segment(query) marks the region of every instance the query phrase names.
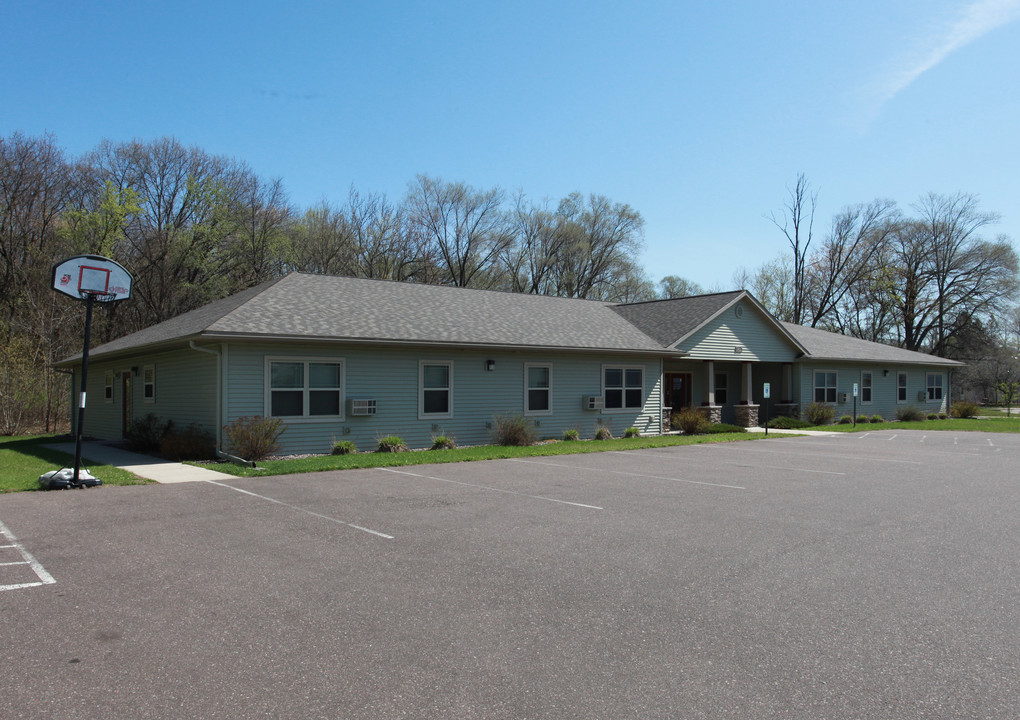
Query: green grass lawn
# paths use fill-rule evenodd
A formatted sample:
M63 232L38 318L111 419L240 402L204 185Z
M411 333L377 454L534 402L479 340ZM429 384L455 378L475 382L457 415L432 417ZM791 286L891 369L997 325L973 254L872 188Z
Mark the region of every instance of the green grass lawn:
M66 437L45 435L26 437L0 437L0 493L40 489L38 477L47 472L73 466L74 459L73 455L53 450L42 446L66 440ZM115 467L83 463L94 476L100 478L104 485L121 485L144 484L151 482Z
M951 431L1003 433L1020 433L1020 416L1014 416L1010 418L1004 416L996 418L968 418L962 419L950 418L943 420L928 420L913 422L906 422L860 423L855 427L851 424L838 424L813 427L804 429L840 432L856 432L905 429L935 431Z
M764 439L764 435L759 433L723 433L725 434L686 436L657 436L599 441L561 441L523 447L499 446L481 446L432 451L428 450L394 453L381 453L367 452L336 456L328 455L303 458L261 461L257 469L226 463L211 464L197 463L192 464L239 476L275 475L334 470L415 465L514 458L550 456L684 445Z

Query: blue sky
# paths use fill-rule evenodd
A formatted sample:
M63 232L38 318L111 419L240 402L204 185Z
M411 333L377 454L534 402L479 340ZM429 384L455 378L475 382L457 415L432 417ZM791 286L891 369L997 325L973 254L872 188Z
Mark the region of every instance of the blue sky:
M753 269L787 249L780 233L764 216L780 210L798 173L803 172L820 194L816 230L823 234L833 214L848 204L890 197L906 210L921 194L967 192L980 196L983 209L1000 213L1003 221L989 232L1020 239L1020 131L1020 0L858 0L852 3L786 2L445 2L251 2L100 3L67 0L8 3L0 15L0 135L53 133L69 154L84 153L106 138L116 141L172 136L210 152L242 159L264 177L282 177L294 204L303 209L323 198L341 202L351 186L399 200L417 173L556 200L574 191L600 193L639 209L646 221L646 248L640 261L653 280L675 273L715 289L728 289L737 267Z

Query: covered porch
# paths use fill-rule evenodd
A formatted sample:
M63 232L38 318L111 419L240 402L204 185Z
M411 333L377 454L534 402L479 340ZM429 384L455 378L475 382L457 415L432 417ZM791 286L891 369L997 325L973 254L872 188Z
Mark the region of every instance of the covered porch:
M747 427L756 427L767 418L782 415L797 416L798 406L795 395L793 362L738 361L705 359L701 360L677 360L666 362L663 368L663 417L668 418L685 408L693 408L714 423L722 422ZM770 388L770 398L763 397L766 382Z

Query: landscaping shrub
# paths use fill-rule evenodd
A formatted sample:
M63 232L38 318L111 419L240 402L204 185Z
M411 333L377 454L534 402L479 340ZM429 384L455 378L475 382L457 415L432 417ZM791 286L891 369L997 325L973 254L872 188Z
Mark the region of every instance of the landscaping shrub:
M624 438L633 438L640 437L640 433L639 429L635 427L631 427L626 429L624 433Z
M951 408L951 413L954 418L972 418L977 416L980 409L978 405L970 402L961 401L953 404Z
M852 415L842 415L837 423L841 424L853 424L854 421Z
M455 440L451 437L442 435L433 437L432 441L431 450L435 450L452 449L456 448Z
M824 403L813 402L805 409L805 417L809 424L813 426L831 424L835 417L835 409L831 406Z
M181 431L171 430L164 435L160 444L160 455L167 459L176 461L189 460L211 460L216 458L216 441L213 435L203 430L194 424L190 424Z
M906 406L908 407L898 408L895 414L898 421L905 422L917 422L925 420L925 414L918 408L914 406Z
M709 424L703 415L691 408L685 408L679 412L675 413L671 416L671 427L684 433L689 435L701 433L705 427Z
M597 440L609 440L613 439L613 437L610 428L603 425L600 425L596 430L594 438Z
M407 451L409 448L399 436L386 436L378 440L378 446L376 451L381 453L388 452L394 453Z
M930 413L926 416L928 420L935 420L939 419L939 418L938 414L934 413Z
M700 432L704 434L737 433L743 433L747 432L747 429L741 426L723 423L714 423L710 424L706 423Z
M579 440L579 431L576 429L568 429L564 431L563 438L564 441L575 441Z
M530 420L520 415L515 416L496 416L494 425L493 434L495 443L499 445L514 446L528 446L534 444L536 437L534 426Z
M277 418L267 418L260 416L249 416L238 418L224 428L228 439L229 446L234 453L243 459L253 461L262 460L276 452L279 448L278 440L286 429L281 419Z
M876 414L871 417L871 423L884 423L885 419L879 414Z
M786 416L779 416L769 420L766 425L770 428L781 429L798 429L812 426L810 422L797 418Z
M125 438L130 449L140 452L151 453L160 451L162 440L173 427L172 421L162 421L154 414L150 413L135 420L130 426L125 434Z
M856 421L857 424L867 424L871 421L867 415L862 414L857 416Z
M938 418L942 420L944 420L948 418L947 414L943 412L942 412L938 414Z
M353 454L357 452L356 444L352 441L348 440L342 440L334 443L331 453L333 455L342 455Z

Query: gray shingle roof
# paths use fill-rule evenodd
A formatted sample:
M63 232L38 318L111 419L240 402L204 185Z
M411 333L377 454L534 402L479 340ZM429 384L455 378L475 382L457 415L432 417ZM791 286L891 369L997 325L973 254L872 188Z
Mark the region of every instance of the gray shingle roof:
M670 346L696 329L713 316L744 294L742 290L668 300L664 300L613 306L615 311L663 346Z
M91 353L95 356L188 339L219 337L343 339L367 342L525 347L663 353L663 347L613 311L609 303L573 299L354 278L293 273L285 277L216 302L96 348Z
M896 347L838 334L823 330L782 322L782 326L808 350L810 359L854 360L858 361L885 362L892 364L919 364L953 366L960 366L964 363L919 352L911 351Z

